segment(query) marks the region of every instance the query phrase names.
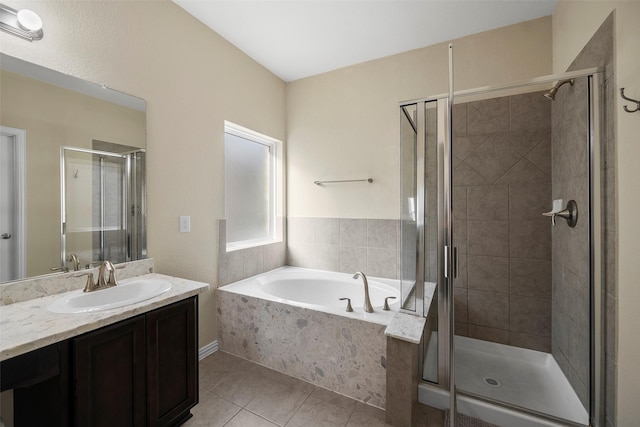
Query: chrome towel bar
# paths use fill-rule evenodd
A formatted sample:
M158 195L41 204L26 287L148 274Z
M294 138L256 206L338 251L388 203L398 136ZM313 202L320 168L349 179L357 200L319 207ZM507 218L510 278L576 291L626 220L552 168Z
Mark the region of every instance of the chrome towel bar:
M314 181L314 184L319 185L325 184L328 183L335 183L356 182L365 182L372 183L374 179L370 178L366 178L368 179L363 179L343 180L329 180L319 181L321 180Z

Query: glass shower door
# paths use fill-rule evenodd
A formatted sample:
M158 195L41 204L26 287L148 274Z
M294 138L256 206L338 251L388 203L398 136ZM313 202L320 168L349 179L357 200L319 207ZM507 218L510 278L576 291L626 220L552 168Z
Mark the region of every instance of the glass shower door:
M62 265L72 261L71 254L75 255L80 263L80 268L106 259L117 264L141 257L132 257L132 250L140 252L144 246L130 236L139 235L136 231L142 221L145 206L140 204L144 199L143 173L144 153L128 153L122 154L68 147L63 147L61 159L61 184L62 192L61 257Z

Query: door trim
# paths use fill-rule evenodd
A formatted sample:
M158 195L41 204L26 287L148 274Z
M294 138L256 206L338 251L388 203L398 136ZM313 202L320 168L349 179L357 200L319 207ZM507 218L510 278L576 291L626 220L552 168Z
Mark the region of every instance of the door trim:
M14 195L15 201L14 216L15 214L15 242L17 254L15 261L16 265L17 279L21 279L26 277L26 178L26 130L4 126L0 126L0 131L3 136L7 136L13 138L14 144L14 149L15 179L14 183L16 191Z

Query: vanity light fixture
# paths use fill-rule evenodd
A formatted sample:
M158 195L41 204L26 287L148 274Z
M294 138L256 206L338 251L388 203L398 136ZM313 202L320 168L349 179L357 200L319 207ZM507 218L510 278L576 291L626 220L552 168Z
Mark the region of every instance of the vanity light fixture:
M43 39L42 20L38 14L28 9L15 10L3 4L0 4L0 29L4 31L27 40L32 41Z

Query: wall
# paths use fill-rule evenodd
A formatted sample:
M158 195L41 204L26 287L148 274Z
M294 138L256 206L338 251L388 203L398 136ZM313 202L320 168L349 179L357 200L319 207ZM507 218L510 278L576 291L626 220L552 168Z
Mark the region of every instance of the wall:
M634 426L640 418L640 408L637 403L640 392L640 372L637 368L637 362L640 358L640 339L637 333L637 326L640 322L640 312L636 309L640 298L640 289L637 285L637 255L640 251L640 229L636 225L640 199L637 188L640 177L637 161L640 157L640 145L637 140L640 133L639 113L628 114L622 110L623 105L629 105L616 94L619 87L625 87L627 93L640 98L640 58L637 53L638 40L637 23L640 18L640 3L624 1L603 1L585 2L559 1L553 15L553 72L562 72L569 66L609 14L615 10L614 38L614 69L616 85L613 92L614 113L610 120L614 122L613 132L617 141L615 154L616 166L612 179L617 183L617 193L613 202L617 207L617 221L615 230L612 234L615 239L611 242L617 255L617 267L614 271L617 286L607 288L608 295L615 294L614 306L609 308L617 318L617 342L610 343L609 352L615 352L617 359L613 365L609 359L608 371L616 380L616 384L608 384L616 391L615 414L608 413L607 425Z
M405 100L446 92L448 77L448 50L446 42L292 82L287 86L288 194L288 216L300 217L399 219L400 188L398 139L400 134L398 103ZM519 81L551 73L551 45L550 18L546 17L454 40L456 89ZM373 184L350 184L319 186L312 184L315 180L354 179L372 177Z
M5 71L0 71L2 89L0 93L1 125L27 130L26 156L27 160L26 181L26 196L27 216L26 220L27 276L47 274L50 268L60 265L60 146L91 148L92 139L115 141L137 147L144 147L145 137L145 120L144 113ZM92 206L85 201L91 200L91 170L89 166L77 181L69 181L70 185L84 185L85 197L79 197L85 202L75 210L84 210ZM82 246L91 252L91 241L89 236ZM91 261L85 257L81 260L85 262ZM69 208L69 216L74 212Z
M551 348L551 227L549 218L540 215L551 208L551 102L543 97L541 92L528 93L458 104L454 112L454 244L458 249L460 259L459 276L455 281L456 319L456 334L489 341L548 352Z
M217 286L218 220L224 217L223 150L224 120L228 120L280 140L285 140L285 85L282 81L170 1L61 1L5 1L14 9L29 8L37 12L44 20L44 39L31 43L2 32L0 40L3 53L141 97L147 101L148 252L155 260L156 272L202 281ZM213 290L200 296L200 347L217 339ZM179 233L179 215L191 215L191 233Z

